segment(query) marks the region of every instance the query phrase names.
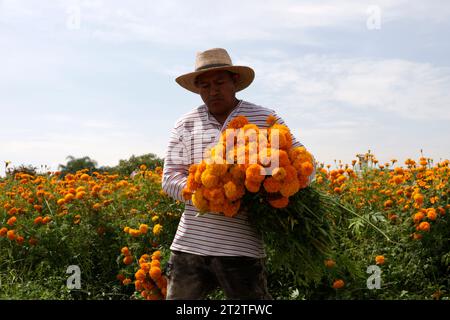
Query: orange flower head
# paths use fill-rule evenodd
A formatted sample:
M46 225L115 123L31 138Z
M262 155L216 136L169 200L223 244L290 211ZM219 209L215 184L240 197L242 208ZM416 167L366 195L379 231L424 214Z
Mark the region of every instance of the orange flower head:
M265 176L264 174L265 172L264 168L261 165L257 164L252 164L247 167L245 174L246 178L246 184L247 182L247 181L252 182L256 183L254 185L259 184L264 180Z
M375 257L375 261L377 265L383 265L385 262L385 257L383 255L379 255Z
M269 115L266 120L266 122L269 126L273 126L277 121L277 118L273 115Z
M289 201L290 200L286 197L280 197L282 198L274 199L270 199L269 202L272 207L277 208L284 208L288 205Z
M228 124L228 128L238 129L243 127L250 122L248 122L248 119L244 116L236 116L235 118L231 120Z
M419 230L427 232L430 231L430 224L427 222L421 222L418 227L419 229Z
M7 222L7 223L9 226L13 226L17 220L18 219L14 216L10 218L9 218Z
M269 177L265 179L263 183L263 186L266 191L270 193L275 193L280 191L282 184L273 177Z
M159 277L160 279L162 272L161 274L161 269L158 267L152 267L150 270L150 277L155 281L159 280Z
M341 279L338 279L333 282L332 288L336 289L340 289L344 287L345 286L345 282Z
M328 259L324 261L325 266L330 269L334 267L336 264L336 262L332 259Z

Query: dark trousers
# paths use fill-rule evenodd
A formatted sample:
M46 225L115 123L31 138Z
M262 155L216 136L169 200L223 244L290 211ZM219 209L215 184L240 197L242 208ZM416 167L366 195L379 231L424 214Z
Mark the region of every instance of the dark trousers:
M189 300L205 299L206 296L218 287L222 287L227 299L267 300L272 298L267 289L267 275L263 259L247 257L202 256L173 250L166 267L166 273L168 281L167 299L172 300L180 299Z

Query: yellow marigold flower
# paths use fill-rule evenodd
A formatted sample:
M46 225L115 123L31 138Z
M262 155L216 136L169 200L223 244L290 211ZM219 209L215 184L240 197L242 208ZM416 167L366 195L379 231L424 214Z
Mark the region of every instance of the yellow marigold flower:
M379 255L375 257L375 261L377 265L383 265L385 262L385 257L383 255Z
M344 287L345 286L345 282L341 279L337 279L339 280L335 280L333 283L332 287L335 289L340 289Z
M66 202L64 198L59 199L57 200L57 204L60 206L64 205Z
M153 234L157 236L160 234L163 228L160 224L156 224L155 226L154 224L153 230Z
M192 201L195 207L201 211L203 212L208 210L209 204L208 206L208 201L204 198L202 189L198 189L192 196Z

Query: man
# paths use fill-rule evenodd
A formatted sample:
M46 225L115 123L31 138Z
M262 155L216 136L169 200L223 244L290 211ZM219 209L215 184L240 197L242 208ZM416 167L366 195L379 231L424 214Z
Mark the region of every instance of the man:
M257 232L249 223L244 211L231 218L216 214L197 215L197 209L188 200L171 247L172 252L166 269L168 280L167 299L202 299L220 285L228 299L272 299L268 291L264 261L265 255L263 243ZM195 71L176 78L177 83L184 88L201 96L204 104L182 117L176 124L173 130L165 160L162 186L164 191L175 199L183 201L182 191L186 184L189 165L201 162L205 149L218 141L221 131L225 130L230 120L239 115L245 115L250 122L262 127L267 127L266 120L269 115L274 115L279 123L283 122L274 111L236 98L236 93L250 85L254 78L254 71L248 66L234 66L226 50L215 48L197 54ZM293 146L302 146L294 138Z

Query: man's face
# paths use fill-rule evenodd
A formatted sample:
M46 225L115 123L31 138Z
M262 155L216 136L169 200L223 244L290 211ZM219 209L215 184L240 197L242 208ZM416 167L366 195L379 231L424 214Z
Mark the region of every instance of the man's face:
M239 75L229 73L231 72L220 70L222 71L209 71L197 77L196 84L199 89L201 98L207 106L212 115L223 115L228 113L236 104L236 100L235 96L236 90L236 82L239 76Z

